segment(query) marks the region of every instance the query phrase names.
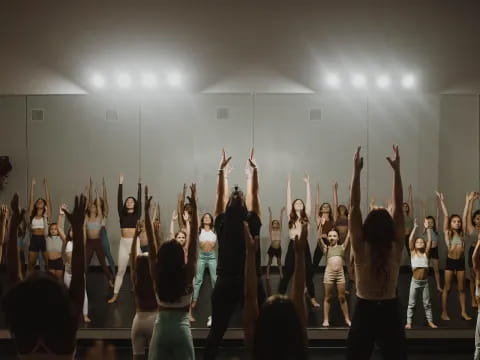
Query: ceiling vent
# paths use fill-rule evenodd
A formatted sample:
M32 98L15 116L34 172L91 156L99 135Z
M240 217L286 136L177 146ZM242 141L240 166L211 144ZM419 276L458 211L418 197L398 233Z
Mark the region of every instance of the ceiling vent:
M31 120L34 121L44 121L44 110L42 109L32 109L31 112Z
M224 107L221 107L216 109L216 119L219 120L227 120L230 118L229 113L229 109Z
M321 109L317 109L319 108L315 109L310 109L310 111L309 115L310 121L320 121L321 119Z
M117 111L112 109L108 109L106 112L106 118L105 118L107 122L118 122L118 115Z

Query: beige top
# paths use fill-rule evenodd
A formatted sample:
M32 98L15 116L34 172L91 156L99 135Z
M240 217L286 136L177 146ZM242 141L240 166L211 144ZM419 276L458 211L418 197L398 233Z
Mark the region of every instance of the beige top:
M359 240L360 244L354 254L356 279L356 294L359 298L367 300L384 300L393 299L397 297L396 291L397 287L401 260L403 243L397 242L393 243L390 255L391 259L387 263L387 268L384 277L385 281L379 281L378 275L374 274L375 270L370 266L377 260L371 258L371 253L370 244L363 240Z

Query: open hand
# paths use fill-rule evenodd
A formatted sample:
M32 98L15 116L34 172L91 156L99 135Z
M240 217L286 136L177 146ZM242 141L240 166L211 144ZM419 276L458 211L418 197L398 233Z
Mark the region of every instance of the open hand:
M354 155L354 168L355 172L359 173L362 169L363 167L363 157L360 156L361 147L359 146L356 151Z

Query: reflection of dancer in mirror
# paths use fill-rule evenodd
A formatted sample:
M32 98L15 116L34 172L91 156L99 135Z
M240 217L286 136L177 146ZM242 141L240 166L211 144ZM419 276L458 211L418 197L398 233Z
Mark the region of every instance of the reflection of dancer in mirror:
M284 275L279 284L278 290L280 294L285 294L287 290L289 281L293 274L295 265L294 246L295 238L300 236L303 223L309 223L309 217L311 214L311 203L310 180L307 174L303 180L306 186L306 204L300 198L292 201L291 190L291 177L289 173L287 185L287 217L289 220L289 236L290 240L285 259L285 266ZM317 308L321 305L315 300L315 291L313 281L313 270L311 253L308 245L305 251L305 259L306 285L311 304L313 307Z
M51 201L46 178L44 178L44 186L46 199L40 198L34 202L34 189L36 182L35 178L32 178L29 199L28 211L30 215L30 229L31 235L28 258L27 275L31 273L34 270L39 254L43 257L44 262L48 266L46 250L46 237L48 234L48 220L51 216Z
M270 245L267 252L268 256L268 261L266 271L266 280L270 279L270 268L274 257L276 258L277 266L280 274L280 278L284 277L283 276L281 259L282 251L281 245L282 233L283 217L286 210L284 206L281 210L279 219L272 219L272 212L270 206L268 209L269 213L269 225Z
M415 219L413 228L409 240L409 245L411 257L412 274L407 314L407 322L405 326L406 329L410 329L412 326L413 317L417 298L420 292L422 295L423 304L428 325L432 328L438 328L433 322L428 279L429 258L432 242L431 231L427 231L427 241L422 237L415 238L415 233L418 227L418 225ZM424 228L428 228L428 220L425 220Z
M425 241L428 241L428 238L431 238L431 246L429 254L429 259L431 263L433 268L437 291L442 292L443 290L441 286L440 278L439 261L439 240L440 238L438 232L437 227L439 216L439 202L437 197L436 202L436 216L426 215L426 209L425 204L421 201L422 209L422 213L424 221L424 228L423 237Z
M453 214L449 217L443 193L437 192L443 214L443 222L444 236L448 251L444 274L445 282L442 294L442 311L441 318L446 321L451 319L448 317L447 307L448 296L451 288L454 275L457 281L457 288L461 311L461 315L464 320L472 320L466 311L465 298L465 262L464 227L465 225L459 215ZM468 208L468 200L465 206L465 212Z
M66 205L62 205L59 210L59 214L57 223L51 223L49 226L48 235L46 239L46 243L48 263L48 271L60 280L63 278L64 267L64 263L63 259L62 254L63 247L66 241L66 237L64 233L64 219L65 215L62 209Z
M118 271L116 275L114 286L114 293L112 298L107 303L115 303L118 299L118 294L123 282L123 280L129 260L130 252L131 247L136 230L138 220L141 218L141 183L140 178L138 184L138 192L137 199L131 196L127 197L123 202L123 186L124 176L120 174L117 201L117 205L120 223L121 233L121 237L119 246L118 265Z
M344 243L339 243L340 238L337 229L331 229L327 235L328 246L324 245L323 251L326 257L326 265L323 282L325 290L324 303L324 320L322 326L326 327L330 326L329 321L329 314L331 305L336 287L341 308L347 325L351 327L351 323L348 310L348 305L345 294L346 294L346 284L344 271L343 267L345 259L345 254L349 244L349 238L348 233ZM319 231L321 231L322 223L326 221L322 218Z

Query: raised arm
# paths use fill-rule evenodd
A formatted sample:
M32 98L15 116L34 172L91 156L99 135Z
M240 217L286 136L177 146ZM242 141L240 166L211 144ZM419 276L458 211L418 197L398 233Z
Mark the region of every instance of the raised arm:
M226 167L231 159L231 156L227 158L224 149L222 149L222 157L219 165L217 185L216 201L214 215L216 217L224 211L224 206L225 188L225 184L224 171Z
M65 215L63 208L67 206L64 204L62 204L59 209L59 213L57 222L57 226L60 238L62 239L63 243L66 243L66 236L64 231Z
M160 205L161 204L157 203L156 208L156 217L152 217L154 236L155 234L156 249L158 249L161 245L163 240L162 237L160 228L161 222Z
M184 220L185 203L186 189L186 184L183 184L183 189L181 193L179 193L177 200L177 210L178 218L177 216L178 225L180 229L185 229L187 224Z
M142 221L138 219L135 232L130 251L130 276L133 289L135 291L136 268L137 248L137 244L138 238L141 232L142 226Z
M287 218L290 218L292 207L291 185L291 175L289 172L287 182L287 195L286 199L287 205L286 203L287 214Z
M310 217L312 208L311 192L310 185L310 179L308 174L306 172L305 174L304 181L306 185L306 197L305 210L307 217Z
M361 147L358 147L354 155L354 164L350 198L351 200L351 210L349 216L349 232L351 237L352 245L355 252L360 244L359 242L362 236L362 217L360 205L361 198L360 181L361 171L363 167L363 157L360 156Z
M273 221L271 208L269 207L268 206L269 216L269 230L270 240L272 237L272 221Z
M346 250L350 244L350 235L347 231L347 234L345 238L345 240L342 245L344 250Z
M105 217L108 217L109 211L108 201L107 190L105 180L106 179L102 178L102 193L103 207L103 212Z
M418 227L417 220L415 217L414 222L414 226L410 234L409 239L409 247L410 251L413 251L415 248L415 234Z
M147 237L149 247L150 251L148 252L149 260L149 264L150 272L155 290L157 286L157 257L158 249L156 245L154 235L154 231L151 220L150 211L150 206L152 198L149 194L148 185L145 188L145 199L144 203L145 219L145 229Z
M23 218L25 210L19 208L19 197L16 192L11 202L11 216L9 224L8 238L7 251L7 272L9 281L11 285L12 285L22 280L22 272L20 268L19 253L18 254L17 236L18 228L22 218Z
M51 199L46 178L44 178L44 186L46 199L47 209L46 214L47 212L47 216L50 220L52 217L52 206Z
M87 206L90 206L94 200L93 199L93 182L91 176L89 179L88 189L87 194L88 192L87 202Z
M281 210L280 215L279 221L280 227L280 233L282 233L283 227L283 220L286 209L284 206Z
M32 214L34 207L34 190L36 182L36 181L35 177L32 177L30 189L28 204L28 215Z
M259 313L257 287L256 256L256 250L258 246L258 237L252 237L249 227L247 222L243 222L245 243L246 248L244 284L244 331L245 341L248 349L252 349L253 347L255 332L255 326Z
M437 197L440 203L440 206L442 210L443 216L443 230L445 234L445 240L447 240L448 234L448 227L449 229L448 219L449 217L447 208L445 202L443 193L436 192Z
M187 283L191 283L196 273L197 258L198 246L197 248L198 233L197 228L198 230L197 200L196 184L190 185L191 195L188 199L192 207L192 213L190 217L190 229L188 236L189 242L188 242L187 265L186 263L187 271Z
M392 196L393 206L392 212L395 225L396 239L398 245L402 245L404 240L404 231L405 227L404 224L403 201L403 189L401 177L399 148L398 145L393 145L394 158L387 157L387 161L389 162L391 166L394 171L393 192Z
M175 235L175 223L177 220L178 219L178 215L177 210L174 210L172 213L172 215L170 223L170 239L174 239Z
M315 221L318 229L319 226L320 227L321 220L320 211L320 187L318 183L316 184L315 201L314 207L315 215Z
M142 214L142 190L141 179L140 177L138 181L137 198L137 205L136 214L139 220L141 218Z
M260 219L261 217L260 203L259 196L259 187L258 174L256 162L254 158L254 150L252 147L251 151L250 156L248 160L250 166L252 170L252 178L250 191L251 197L251 211L255 212Z
M432 238L431 234L432 230L430 229L428 229L427 232L426 250L427 257L428 256L429 256L432 244ZM428 220L426 225L428 226ZM415 223L416 225L416 220Z
M96 194L97 195L95 200L95 204L97 209L97 219L101 221L101 219L102 221L104 216L103 213L101 203L100 197Z
M472 210L474 201L476 194L475 192L471 192L466 194L466 198L462 221L463 220L464 233L469 234L469 235L475 230L473 225L472 222Z
M120 218L122 216L123 208L123 186L124 176L121 174L120 173L119 179L119 183L117 195L117 204L118 214Z
M336 222L338 217L338 183L336 182L335 181L332 187L333 187L333 218L334 222Z
M411 184L410 184L408 188L408 200L409 212L409 216L412 218L414 218L414 213L413 196L413 188ZM403 212L403 209L402 210Z
M291 298L300 320L304 336L306 335L306 310L304 290L305 288L305 252L308 245L308 224L304 223L302 226L301 236L294 241L295 249L295 262L293 279L292 292Z
M63 210L72 227L73 237L73 245L71 269L72 269L72 277L69 292L77 314L79 317L82 312L85 290L85 256L84 245L83 226L85 218L85 208L87 200L85 196L81 195L79 199L78 195L75 199L75 204L73 212L69 213L64 207Z

